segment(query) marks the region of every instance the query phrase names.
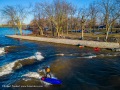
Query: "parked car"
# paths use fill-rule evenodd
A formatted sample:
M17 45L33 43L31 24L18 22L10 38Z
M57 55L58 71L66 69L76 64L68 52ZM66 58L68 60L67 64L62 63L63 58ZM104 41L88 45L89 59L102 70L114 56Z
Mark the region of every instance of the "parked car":
M94 32L94 34L98 35L99 34L103 34L103 32Z
M120 33L120 30L116 30L116 33Z

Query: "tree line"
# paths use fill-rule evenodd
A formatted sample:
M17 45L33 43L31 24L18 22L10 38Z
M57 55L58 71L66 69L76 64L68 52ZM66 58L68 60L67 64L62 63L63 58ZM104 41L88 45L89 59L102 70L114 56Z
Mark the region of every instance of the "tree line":
M51 35L54 36L62 36L64 33L69 34L69 31L75 30L76 31L81 30L81 39L84 39L84 32L86 28L89 29L89 33L90 32L96 28L96 26L101 25L105 25L106 31L106 42L108 38L108 37L111 27L114 27L116 23L117 24L119 25L120 23L120 0L103 0L91 2L88 7L85 7L79 8L71 3L66 1L67 0L52 0L54 1L50 3L48 2L41 2L37 3L32 7L31 8L33 9L28 9L31 7L16 6L6 6L1 10L3 15L4 16L8 18L8 22L13 26L11 27L17 27L20 31L22 35L22 25L26 17L30 14L34 16L34 18L31 22L30 25L34 31L41 35L44 35L44 31L47 29L49 29L51 31Z

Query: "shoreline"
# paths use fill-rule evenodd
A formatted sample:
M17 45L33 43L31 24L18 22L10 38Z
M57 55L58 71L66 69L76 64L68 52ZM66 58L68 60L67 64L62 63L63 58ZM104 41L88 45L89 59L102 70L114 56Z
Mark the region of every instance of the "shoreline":
M92 47L107 48L109 49L114 48L120 48L120 47L119 43L105 42L91 41L83 40L79 40L65 39L52 38L42 37L28 36L14 35L6 35L6 37L17 39L29 40L34 41L47 42L58 43L62 44L75 45L82 45L88 47Z

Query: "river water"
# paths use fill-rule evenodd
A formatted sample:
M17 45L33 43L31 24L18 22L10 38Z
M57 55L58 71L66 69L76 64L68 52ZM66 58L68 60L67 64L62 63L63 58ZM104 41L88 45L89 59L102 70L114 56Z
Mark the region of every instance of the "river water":
M15 31L11 28L0 28L0 90L25 90L23 89L30 90L120 90L120 52L113 52L105 50L104 49L98 52L97 52L90 48L80 48L76 46L58 44L41 42L26 41L26 40L13 39L5 37L5 35L10 35L15 33ZM49 65L51 68L51 73L54 78L58 78L62 81L62 85L56 86L51 85L47 83L42 82L40 79L41 75L37 72L39 70L37 69L43 70L43 66L44 67ZM35 54L36 52L40 52L41 54L37 57L41 58L39 60L37 59ZM24 33L28 34L31 32L27 31L24 31Z

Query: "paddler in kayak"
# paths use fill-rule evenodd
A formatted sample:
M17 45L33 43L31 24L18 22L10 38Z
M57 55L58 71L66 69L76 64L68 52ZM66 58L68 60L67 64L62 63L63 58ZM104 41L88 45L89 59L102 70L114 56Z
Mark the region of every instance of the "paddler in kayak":
M42 70L38 69L38 73L41 74L39 75L45 78L46 77L47 79L47 77L51 78L51 71L50 66L46 66L48 67L43 67ZM49 75L49 76L48 77L48 75Z
M48 74L51 79L51 73L50 66L47 66L45 69L45 77L48 77Z

